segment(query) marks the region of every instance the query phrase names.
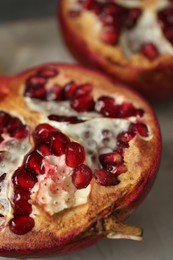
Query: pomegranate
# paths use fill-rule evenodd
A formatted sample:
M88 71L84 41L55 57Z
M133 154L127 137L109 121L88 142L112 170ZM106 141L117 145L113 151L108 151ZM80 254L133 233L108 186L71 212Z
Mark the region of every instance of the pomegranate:
M86 0L82 1L74 0L61 0L58 9L58 20L60 21L62 32L67 45L78 61L86 65L92 66L108 74L114 80L119 79L126 83L130 84L137 89L144 95L151 99L161 99L173 96L173 29L173 2L169 0L157 0L153 1L149 0L96 0L92 1Z
M3 84L5 91L0 92L0 165L0 255L24 258L60 255L88 246L105 236L109 238L125 238L142 240L142 232L140 228L128 226L124 222L145 197L154 181L160 160L161 150L161 137L158 123L154 113L146 101L131 90L121 85L112 83L109 79L96 72L88 70L76 65L60 64L48 64L33 68L18 75L9 77L3 78ZM55 91L55 98L50 98L50 91L57 85L59 91ZM77 106L73 106L75 102L79 102ZM87 102L92 100L92 106Z

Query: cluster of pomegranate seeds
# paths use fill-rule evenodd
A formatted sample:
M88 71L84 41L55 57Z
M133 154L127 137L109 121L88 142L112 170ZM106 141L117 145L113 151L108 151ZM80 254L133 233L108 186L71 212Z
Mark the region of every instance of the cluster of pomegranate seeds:
M126 29L130 30L131 29L135 26L142 12L139 8L136 8L128 9L110 0L103 2L95 0L79 0L78 2L84 10L87 10L92 12L98 16L101 22L103 27L103 32L102 30L101 37L102 41L106 43L106 44L113 45L118 43L120 35L122 31L122 30ZM80 15L80 12L78 11L77 15L74 15L75 11L71 10L70 9L69 15L74 18Z
M127 168L124 162L124 156L125 148L129 148L129 142L134 138L136 134L138 134L142 137L148 137L148 130L147 126L143 123L139 122L135 123L131 123L127 132L121 132L117 137L117 149L110 153L102 154L99 156L99 160L102 167L102 169L98 169L94 171L94 176L97 182L102 185L105 186L109 186L116 185L119 183L118 176L127 171Z
M173 44L173 5L171 5L171 6L165 9L160 11L158 14L158 20L159 18L160 25L166 38Z

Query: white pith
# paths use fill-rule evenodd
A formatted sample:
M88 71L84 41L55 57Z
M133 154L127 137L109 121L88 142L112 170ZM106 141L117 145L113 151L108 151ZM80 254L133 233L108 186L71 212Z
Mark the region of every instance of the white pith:
M134 54L140 52L141 46L146 43L153 43L156 47L160 55L168 54L173 56L173 46L166 38L159 24L157 16L158 11L163 10L172 4L167 0L158 0L154 2L147 0L143 1L137 0L117 0L115 2L122 6L129 8L142 8L142 13L137 22L134 28L130 30L123 30L120 35L119 44L124 54L127 58L131 58ZM99 39L103 29L102 24L99 18L94 14L90 11L85 10L84 12L86 22L91 19L95 21L95 26L89 29L94 32L90 34L96 35ZM69 8L76 10L81 8L77 1L78 0L69 0ZM102 2L107 2L105 1L99 1Z

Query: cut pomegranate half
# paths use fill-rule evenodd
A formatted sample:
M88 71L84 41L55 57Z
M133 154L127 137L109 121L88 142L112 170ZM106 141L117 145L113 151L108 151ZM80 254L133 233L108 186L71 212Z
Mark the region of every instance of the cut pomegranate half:
M76 0L72 1L64 0L60 0L58 8L58 20L61 26L63 36L67 45L77 60L86 65L94 67L108 74L114 79L118 78L125 82L130 84L146 96L153 99L160 99L173 97L173 78L172 74L173 68L173 1L162 1L158 0L154 1L146 0L127 1L121 0L116 1L108 0L80 1ZM79 15L72 15L77 12Z
M124 221L146 196L154 180L160 159L161 149L161 140L159 127L153 111L147 103L137 94L121 85L113 83L108 79L98 73L74 65L56 64L50 64L37 67L13 77L6 78L5 87L11 91L1 99L0 106L0 211L1 222L0 231L0 255L24 258L59 255L88 246L104 236L125 238L141 240L142 232L140 228L127 226ZM111 13L115 11L111 4L106 12Z

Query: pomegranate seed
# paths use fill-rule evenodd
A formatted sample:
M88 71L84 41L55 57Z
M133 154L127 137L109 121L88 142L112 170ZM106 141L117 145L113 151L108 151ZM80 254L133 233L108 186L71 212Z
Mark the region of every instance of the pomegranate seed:
M88 95L77 96L72 99L71 102L71 107L78 112L92 111L94 108L94 101L91 95L88 94Z
M121 175L121 174L126 172L127 171L127 167L124 165L114 166L116 165L107 165L105 168L105 170L112 174L117 175L115 176Z
M77 189L81 189L85 188L89 185L92 178L92 172L90 168L84 164L81 164L81 165L74 169L72 176L72 181L74 185Z
M8 130L6 131L10 133L12 131L16 130L16 128L23 126L22 122L17 118L15 117L11 119L6 130Z
M83 3L83 8L89 10L92 8L95 0L88 0Z
M58 101L62 99L62 87L60 85L56 84L52 87L52 88L47 91L47 100L50 101Z
M146 112L142 109L135 109L135 116L140 116L141 118L144 114Z
M73 124L84 122L85 121L77 118L78 117L72 116L63 116L53 115L49 115L48 118L50 120L61 122L67 122Z
M68 83L64 86L63 91L63 95L65 99L69 100L73 98L75 94L76 88L78 87L76 83L73 81L72 81Z
M58 131L55 128L48 124L44 123L43 124L39 124L36 128L33 135L34 137L35 142L37 143L41 143L48 142L50 139L50 133Z
M43 158L38 152L34 151L32 152L26 157L25 162L25 166L26 170L30 171L38 175L42 173L42 160Z
M52 155L52 151L50 147L50 145L49 145L45 143L46 144L39 144L36 149L39 154L40 152L41 156L45 157L46 156Z
M90 93L91 93L92 89L92 85L88 83L85 84L81 85L80 85L76 88L75 95L75 96L86 95Z
M66 164L70 167L74 168L78 166L84 162L85 158L85 152L83 146L82 146L79 144L75 142L71 142L67 145L65 155L66 153Z
M131 130L136 132L142 136L143 137L148 137L148 130L147 126L143 123L139 123L141 122L135 124L131 124L130 128Z
M17 139L21 139L26 138L26 137L28 133L28 131L25 125L23 125L21 126L16 129L14 130L16 131L11 132L10 136L16 138Z
M121 118L125 118L130 117L135 115L135 110L134 106L130 103L126 102L122 103L121 105L117 105L116 108L117 113L117 117Z
M42 100L46 100L46 90L44 86L38 86L34 87L36 86L32 87L33 86L29 87L28 87L25 92L25 95L30 97L31 98L39 99Z
M125 147L129 147L128 143L134 138L135 134L135 132L133 131L129 131L127 132L123 132L118 135L117 140L119 144L124 146Z
M107 28L106 26L101 34L101 40L105 43L111 45L117 44L119 39L119 30L112 26L107 26Z
M115 152L104 154L100 155L99 157L100 163L101 161L102 166L105 166L109 164L114 165L118 165L123 163L123 159L121 154L120 153L115 151Z
M18 235L23 235L27 233L33 229L34 225L35 224L33 219L31 217L27 216L18 216L14 218L9 222L9 224L10 230L14 233Z
M136 24L138 20L141 15L142 11L138 8L132 8L134 9L130 9L128 12L128 15L126 20L125 25L128 29L132 29Z
M15 186L19 186L23 188L28 190L33 188L33 187L37 181L37 178L31 174L32 173L26 171L24 168L21 168L17 170L16 171L13 176L13 182Z
M11 121L12 117L7 113L3 111L0 111L0 128L3 128L8 126L10 121Z
M107 117L116 117L116 116L115 99L111 97L107 96L101 96L97 101L95 106L95 110L103 115Z
M32 87L40 87L45 85L47 81L45 78L38 76L32 76L28 78L26 82L27 86L27 91L29 91L30 87L32 90Z
M152 43L146 43L142 45L141 50L142 54L148 58L148 59L153 60L157 58L159 54L157 49L155 45Z
M58 75L60 73L56 70L58 69L52 68L44 68L40 70L36 73L41 77L48 78L52 78Z
M98 169L100 170L95 170L94 175L95 178L98 183L104 186L110 186L117 185L119 182L116 176L103 169Z
M60 132L55 132L57 133L52 133L51 136L51 146L53 154L57 155L58 156L63 155L61 154L65 154L65 150L67 145L70 141L70 140L67 136Z
M15 213L17 213L19 215L27 215L31 214L32 210L32 208L31 203L30 205L28 201L30 198L30 192L28 190L20 188L16 189L15 190L13 202L14 202L14 207Z

